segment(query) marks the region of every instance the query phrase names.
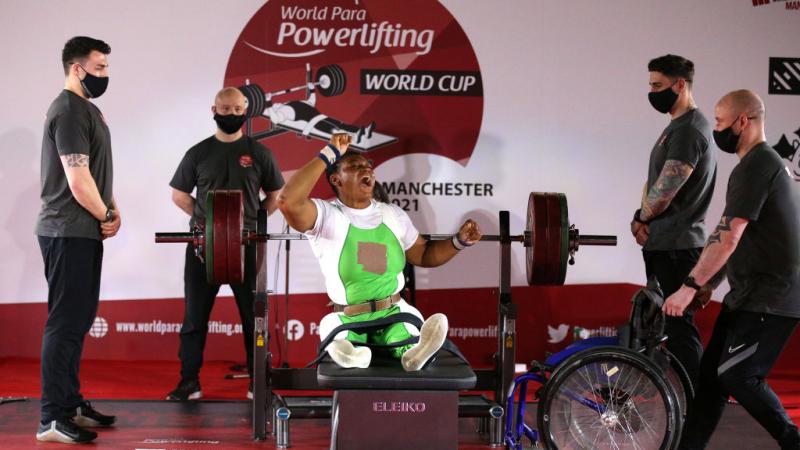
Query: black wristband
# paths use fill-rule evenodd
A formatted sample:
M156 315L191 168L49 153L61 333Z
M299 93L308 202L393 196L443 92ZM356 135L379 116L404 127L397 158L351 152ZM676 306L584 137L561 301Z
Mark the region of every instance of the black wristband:
M683 285L694 289L699 291L702 288L696 281L693 276L687 276L683 282Z
M474 244L468 244L470 243L464 241L459 238L458 234L454 234L451 240L452 243L455 248L459 251L460 251L468 247L470 247Z
M641 212L641 209L637 209L634 214L633 220L636 222L646 225L650 224L651 221L646 221L642 220L640 216Z
M333 144L329 143L320 151L318 156L325 163L328 168L336 162L341 156L337 148Z

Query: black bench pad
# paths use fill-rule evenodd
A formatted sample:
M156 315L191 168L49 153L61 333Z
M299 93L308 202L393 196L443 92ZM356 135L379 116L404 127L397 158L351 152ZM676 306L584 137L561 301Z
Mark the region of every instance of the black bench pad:
M332 389L381 389L404 390L462 390L474 388L476 381L476 375L468 364L448 351L440 350L437 354L434 361L420 371L410 372L404 371L398 359L374 355L370 367L364 369L356 368L342 368L327 357L318 364L317 373L317 379L320 387Z

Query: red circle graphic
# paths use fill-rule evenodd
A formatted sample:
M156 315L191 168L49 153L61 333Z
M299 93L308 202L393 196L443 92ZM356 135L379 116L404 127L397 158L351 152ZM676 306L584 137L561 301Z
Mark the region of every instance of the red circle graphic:
M353 135L356 150L361 151L377 165L396 156L414 153L438 154L466 164L474 149L480 130L483 112L483 91L479 65L469 40L461 27L445 7L433 0L387 1L334 0L326 2L309 0L271 0L259 9L243 29L232 50L224 80L226 86L245 86L250 100L249 113L254 115L245 129L273 151L285 175L292 173L311 159L324 145L330 132L348 131ZM331 192L320 182L311 195L326 196ZM314 84L310 91L307 80Z

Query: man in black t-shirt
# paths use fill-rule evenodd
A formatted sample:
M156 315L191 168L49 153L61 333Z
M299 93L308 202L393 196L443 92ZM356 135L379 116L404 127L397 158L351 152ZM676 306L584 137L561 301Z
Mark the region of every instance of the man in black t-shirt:
M640 209L635 212L630 231L642 247L647 278L656 277L665 297L676 291L698 259L705 240L705 217L713 192L716 174L716 163L713 150L711 125L695 104L692 94L694 64L685 58L674 55L665 55L649 62L648 66L651 90L648 97L653 107L660 112L669 114L672 120L659 136L651 152L647 182ZM682 317L668 317L666 321L667 347L686 369L692 381L696 383L702 351L702 344L695 324L693 311L686 311Z
M283 186L283 178L271 151L241 131L247 106L245 97L238 89L230 87L221 90L217 95L212 110L217 126L216 133L193 147L186 152L171 181L173 202L191 217L190 226L205 224L205 200L208 190L234 189L243 191L244 213L244 226L249 229L255 229L258 208L264 208L271 214L276 208L277 191ZM167 400L194 400L202 397L199 379L211 311L220 286L207 283L205 263L195 257L193 245L189 243L186 250L184 275L185 291L185 311L180 336L181 379L176 388L168 394ZM255 280L255 247L249 244L245 249L245 276L242 284L231 285L236 301L242 323L248 370L252 377L253 367L253 337L254 329L253 292ZM263 199L259 198L262 190L267 196ZM194 197L190 194L196 190Z
M104 41L81 36L69 40L62 50L62 62L66 78L64 87L48 109L44 129L41 156L41 208L35 229L42 255L48 288L48 314L42 342L41 365L41 419L36 436L38 440L71 443L81 443L93 441L98 435L85 427L112 426L117 418L98 413L80 394L79 369L84 338L94 322L98 306L104 239L115 236L122 224L113 196L113 172L110 133L102 113L90 100L103 94L108 84L108 55L111 49Z
M684 430L681 449L703 449L718 424L729 394L777 440L782 449L800 449L798 430L765 380L800 319L800 189L779 155L765 142L764 123L765 110L762 100L752 91L741 90L729 93L717 103L715 141L720 150L738 155L740 161L730 174L723 217L706 244L699 261L678 291L665 301L664 312L673 316L681 314L700 288L725 266L731 289L724 299L722 308L701 363L700 379Z

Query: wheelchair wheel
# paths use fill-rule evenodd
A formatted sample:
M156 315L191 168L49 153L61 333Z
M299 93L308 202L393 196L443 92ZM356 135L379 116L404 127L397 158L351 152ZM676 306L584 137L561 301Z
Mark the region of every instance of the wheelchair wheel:
M680 413L674 389L668 383L657 366L640 354L620 347L597 347L582 351L571 356L555 369L545 388L538 412L538 427L546 448L559 449L671 449L677 446L679 437Z
M669 365L666 369L665 374L666 378L675 390L676 395L682 416L684 420L688 415L692 400L695 394L693 384L686 369L674 355L664 347L659 347L659 351L663 353L669 361Z

